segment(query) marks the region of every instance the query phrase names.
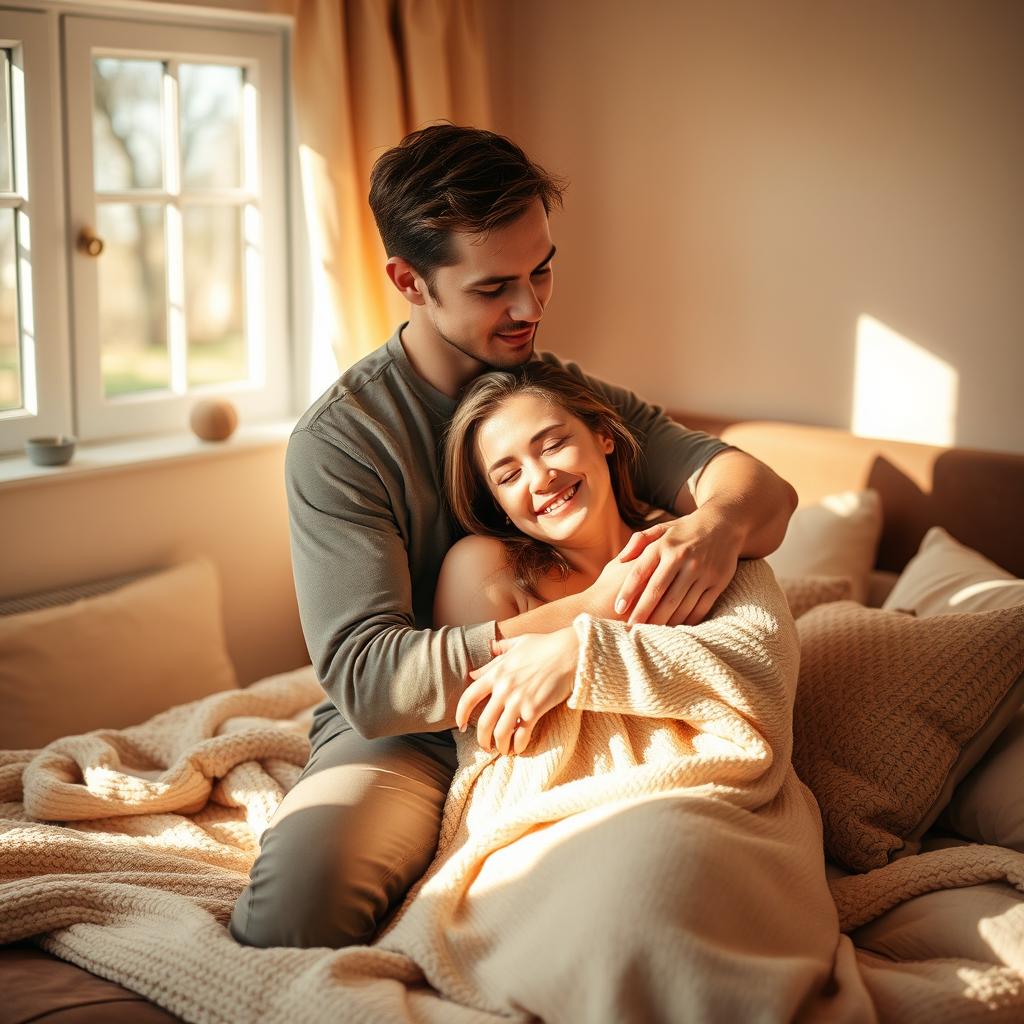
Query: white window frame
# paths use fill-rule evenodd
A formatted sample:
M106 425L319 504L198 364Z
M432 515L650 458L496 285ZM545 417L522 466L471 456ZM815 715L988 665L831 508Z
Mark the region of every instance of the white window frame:
M290 353L287 305L289 272L285 175L287 158L282 33L191 26L69 15L63 18L69 225L66 232L71 267L76 421L80 440L94 440L184 429L191 406L206 393L229 398L248 422L284 416L290 411ZM94 54L169 59L179 62L211 60L243 66L258 92L257 148L259 176L245 220L246 238L261 248L263 259L262 280L254 280L251 261L247 271L247 324L263 342L254 350L259 360L250 366L251 382L184 389L184 381L176 381L174 390L106 399L102 390L97 261L72 245L80 230L96 225L96 197L93 174L92 101L92 59ZM159 195L177 210L176 182L170 181ZM169 334L169 345L184 344L183 338ZM282 88L261 88L259 83L280 82Z
M0 199L0 206L16 206L18 226L18 296L23 408L0 413L0 451L17 451L29 437L72 433L69 347L66 342L67 306L61 165L59 106L59 71L52 56L58 52L55 22L45 12L5 9L0 10L0 45L11 51L11 93L14 183L17 200Z

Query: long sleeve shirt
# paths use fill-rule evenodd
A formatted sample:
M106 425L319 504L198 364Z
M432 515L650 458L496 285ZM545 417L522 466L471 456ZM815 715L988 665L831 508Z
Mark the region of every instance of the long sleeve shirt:
M489 661L495 622L431 629L433 596L441 563L460 532L446 510L441 494L440 439L457 403L418 377L402 347L399 328L386 344L352 366L300 418L290 438L285 462L293 570L303 631L312 661L329 699L316 710L314 732L331 721L337 728L346 723L366 737L449 730L469 671ZM565 367L612 405L637 437L644 455L636 483L637 495L658 507L669 508L683 483L727 445L709 435L686 430L630 392L589 377L576 366L544 353L537 357Z

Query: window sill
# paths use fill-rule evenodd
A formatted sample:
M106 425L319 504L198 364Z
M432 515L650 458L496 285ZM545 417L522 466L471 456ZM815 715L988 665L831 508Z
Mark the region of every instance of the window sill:
M143 438L125 442L79 445L70 463L63 466L43 467L32 464L25 455L0 458L0 490L25 485L45 484L90 475L114 473L139 468L149 468L160 463L216 458L286 442L295 424L295 418L241 427L227 440L220 442L201 441L189 432Z

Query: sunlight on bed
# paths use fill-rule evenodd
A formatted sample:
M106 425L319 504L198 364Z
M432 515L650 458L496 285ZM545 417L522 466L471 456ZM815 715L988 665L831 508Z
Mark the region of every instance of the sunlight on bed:
M1022 937L1024 937L1024 903L1018 903L1001 913L981 917L978 921L978 933L992 951L996 961L1008 967L1020 969L1020 952ZM1019 976L1016 982L1020 983Z
M1014 1005L1019 997L1021 984L1019 974L1010 968L992 966L988 968L965 967L957 969L957 976L965 985L964 996L982 1004L990 1011Z
M959 374L952 366L872 316L862 313L857 322L854 392L851 431L856 435L951 447L955 442L959 384Z

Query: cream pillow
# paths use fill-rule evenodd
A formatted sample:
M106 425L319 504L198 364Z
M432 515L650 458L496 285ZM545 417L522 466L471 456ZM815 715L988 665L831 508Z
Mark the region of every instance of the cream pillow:
M961 544L937 525L927 532L916 555L910 560L883 604L882 608L911 610L920 617L952 612L976 612L1024 604L1024 580L1018 579L974 550Z
M819 504L798 507L791 519L785 538L777 551L766 557L777 577L790 579L809 576L846 577L852 581L853 599L861 603L866 600L869 574L874 567L882 525L882 509L878 493L872 490L842 492L823 498Z
M796 622L801 644L801 668L794 710L794 767L817 799L822 814L826 849L831 858L851 870L862 871L883 866L896 855L917 851L919 839L945 806L953 786L974 766L965 755L980 757L983 737L991 744L1024 701L1024 607L977 613L922 618L840 602L817 606Z
M226 650L218 578L213 563L199 559L130 583L113 592L38 611L0 616L0 705L5 711L0 723L0 749L34 749L64 735L136 724L163 710L238 684Z

